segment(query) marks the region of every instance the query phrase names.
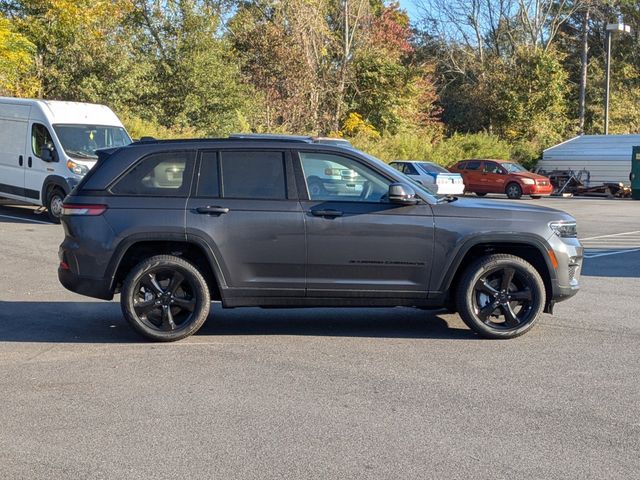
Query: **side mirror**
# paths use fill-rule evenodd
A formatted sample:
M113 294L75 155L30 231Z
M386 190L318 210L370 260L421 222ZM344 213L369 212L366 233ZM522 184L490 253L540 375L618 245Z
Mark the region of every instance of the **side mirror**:
M416 198L415 190L410 186L406 184L402 183L393 183L389 185L388 198L391 203L394 203L406 205L414 205L418 203L418 198Z

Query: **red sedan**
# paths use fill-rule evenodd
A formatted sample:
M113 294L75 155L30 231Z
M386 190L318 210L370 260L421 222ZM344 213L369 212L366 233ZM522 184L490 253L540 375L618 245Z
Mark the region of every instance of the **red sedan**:
M449 169L452 172L462 174L465 185L465 192L473 192L482 197L488 193L504 193L511 199L518 199L523 195L529 195L533 198L550 195L554 189L548 177L532 173L520 165L511 161L478 159L473 159L459 162Z

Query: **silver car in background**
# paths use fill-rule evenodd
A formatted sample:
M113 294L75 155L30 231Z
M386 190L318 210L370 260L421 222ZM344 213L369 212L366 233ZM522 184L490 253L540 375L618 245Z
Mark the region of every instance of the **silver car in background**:
M414 180L428 188L438 195L463 195L465 187L463 179L461 175L457 173L451 173L443 167L434 163L425 161L394 161L389 164L399 171L407 175Z

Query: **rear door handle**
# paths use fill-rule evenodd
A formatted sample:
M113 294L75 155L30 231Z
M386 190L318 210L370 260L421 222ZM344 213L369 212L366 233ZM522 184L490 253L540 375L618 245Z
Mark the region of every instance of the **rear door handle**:
M225 214L229 212L229 208L225 207L215 206L206 206L204 207L200 207L196 208L196 213L201 214L218 215Z
M21 154L19 157L19 166L23 166L23 157Z
M28 157L28 167L31 168L32 166L32 157Z
M317 210L311 210L311 214L315 216L322 217L328 217L332 218L339 217L343 215L343 212L331 209L319 209Z

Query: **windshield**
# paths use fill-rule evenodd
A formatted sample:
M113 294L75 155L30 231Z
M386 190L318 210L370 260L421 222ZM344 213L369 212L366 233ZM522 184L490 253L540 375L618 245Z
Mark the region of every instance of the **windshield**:
M506 162L505 163L501 163L501 166L507 170L509 173L528 172L525 168L520 165L516 163L512 163Z
M107 148L125 146L131 143L131 139L122 127L112 126L84 125L78 125L74 124L64 125L54 125L54 129L67 155L81 159L97 159L96 150Z
M433 173L450 173L449 171L442 167L433 163L429 162L421 162L417 164L424 172L428 174Z
M423 185L397 170L379 159L360 150L353 149L368 159L373 161L392 176L401 175L405 178L411 182L412 187L424 197L430 198L432 202L436 203L438 195L437 195Z

